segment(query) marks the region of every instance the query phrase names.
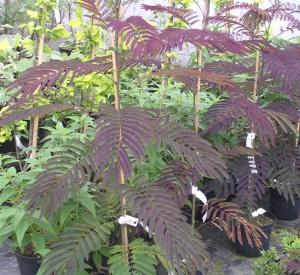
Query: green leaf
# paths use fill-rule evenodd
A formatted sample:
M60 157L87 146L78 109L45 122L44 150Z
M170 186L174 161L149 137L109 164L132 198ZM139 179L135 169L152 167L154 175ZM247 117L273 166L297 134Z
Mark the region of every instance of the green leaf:
M69 21L69 25L74 28L77 28L82 26L82 25L81 21L76 19L73 19Z
M93 256L93 261L98 271L100 271L100 270L102 266L102 255L98 252L94 252L92 258Z
M11 207L2 207L0 211L0 219L2 220L6 219L15 215L17 211L17 208Z
M74 206L70 205L72 206L66 206L62 208L60 215L60 225L63 226L66 220L70 215L74 209Z
M45 249L46 245L46 243L45 238L43 234L37 232L33 232L31 236L32 243L36 251L40 250Z
M16 73L21 73L28 69L29 68L33 66L33 60L24 58L25 59L22 59L17 62L16 63Z
M42 219L36 216L31 217L33 218L33 222L41 228L47 233L53 236L53 237L57 237L57 234L52 225L44 218Z
M27 15L32 19L38 19L39 17L39 13L37 11L27 10Z
M140 238L135 240L130 243L128 248L130 256L129 259L126 256L126 251L123 246L119 245L115 245L110 252L111 256L109 258L108 262L109 268L109 272L114 275L117 274L140 274L155 275L156 271L155 267L157 264L156 256L160 254L159 249L155 246L151 246L146 243L143 239Z
M28 219L25 215L19 222L16 227L15 229L15 233L17 238L17 240L19 247L22 247L22 241L26 232L28 229L30 224Z
M33 52L35 48L35 44L34 41L28 38L23 40L22 45L26 51L31 52Z
M10 183L10 179L8 179L4 176L0 176L0 190L1 190L5 187L6 187L7 184Z
M88 210L95 218L97 217L96 210L96 202L92 200L94 196L93 196L86 191L82 190L78 193L78 199L81 204L88 209Z
M9 41L5 38L5 39L0 40L0 56L1 54L3 55L7 52L10 47Z
M0 197L0 205L1 205L5 202L6 202L11 198L15 196L16 192L14 188L9 188L7 187L1 192ZM1 214L3 212L1 211L0 211ZM1 218L3 217L2 215Z
M12 235L13 231L13 225L5 222L1 224L0 225L0 245L5 241Z
M65 38L69 36L69 33L62 24L58 24L56 27L51 30L49 34L51 39L52 39L56 40L61 38Z

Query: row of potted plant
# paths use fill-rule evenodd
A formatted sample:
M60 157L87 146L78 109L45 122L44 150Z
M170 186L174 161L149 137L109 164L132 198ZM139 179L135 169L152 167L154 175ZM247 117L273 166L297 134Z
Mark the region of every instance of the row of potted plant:
M252 5L227 7L223 12L238 8L247 9L241 21L254 41L240 41L224 34L204 29L192 29L191 12L173 7L143 6L147 10L168 13L187 24L181 28L173 27L159 30L140 17L130 17L124 20L120 19L121 6L119 2L111 7L97 6L97 1L84 0L80 4L91 13L93 20L114 34L112 52L107 56L100 55L90 61L52 61L30 69L7 88L17 90L0 121L0 126L31 117L31 145L15 159L4 156L3 161L1 201L1 240L11 239L18 253L37 257L42 263L39 274L75 274L78 270L83 273L91 272L88 263L99 272L118 274L156 274L158 264L171 272L182 274L207 270L208 255L199 233L193 229L196 223L211 222L225 231L240 253L256 257L262 249L268 249L272 225L270 220L259 212L257 201L265 195L268 185L292 202L295 219L299 217L298 140L292 135L299 131L295 90L294 79L287 81L278 75L277 67L280 62L273 64L272 56L285 57L284 63L300 59L297 44L283 48L276 47L256 28L276 18L275 12L289 12L292 7L276 4L264 10ZM157 64L157 58L175 48L181 48L186 42L198 47L198 62L202 57L206 47L223 54L225 62L211 62L200 68L177 68L169 60L164 69L148 69L149 64ZM194 93L194 130L190 128L191 123L185 115L177 117L173 107L168 114L168 94L175 81L183 82L185 86L179 86L180 94L185 89ZM127 106L132 88L143 92L150 87L145 75L159 80L159 92L154 92L163 111ZM107 105L94 106L97 95L94 90L99 88L106 76L113 76L114 99L104 97L107 103L114 103L114 107ZM197 101L202 93L200 88L220 96L221 100L211 103L203 119ZM44 128L50 132L37 149L38 133L35 128L41 124L40 118L55 112ZM286 97L278 95L271 104L265 100L274 97L274 91L284 84L283 91L288 90ZM239 22L220 16L205 19L234 25ZM243 55L251 55L255 49L256 67L248 66ZM184 211L190 195L194 195L190 206L192 226L185 222L190 211ZM289 219L287 214L282 215L276 210L273 193L271 211L280 218ZM217 197L209 200L199 189L204 188ZM257 25L253 26L247 20L257 15ZM196 207L196 199L202 201L201 209ZM282 73L285 78L289 69L284 67ZM123 45L117 42L124 36ZM126 48L130 50L125 53L120 52ZM269 78L281 81L273 83ZM36 273L37 265L31 272ZM88 74L88 82L83 78ZM236 35L234 27L231 34ZM250 91L252 99L246 94ZM260 91L265 93L258 97ZM120 93L125 97L123 102ZM200 127L205 129L199 133Z

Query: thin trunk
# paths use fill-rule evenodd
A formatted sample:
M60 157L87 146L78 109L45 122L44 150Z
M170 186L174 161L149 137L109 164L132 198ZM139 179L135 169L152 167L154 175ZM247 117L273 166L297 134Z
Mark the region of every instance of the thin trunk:
M162 85L164 88L164 90L162 94L160 95L163 97L165 97L167 93L168 79L166 76L163 76L162 79ZM166 56L164 56L166 69L170 69L171 64L172 62L172 57L167 56L167 54L164 55ZM175 5L174 0L170 0L169 2L170 6L175 7ZM174 20L174 16L172 15L171 14L170 21L171 25L173 24Z
M118 64L118 51L120 43L120 37L116 31L112 36L112 47L113 49L112 54L113 76L113 86L114 90L115 106L116 111L119 112L121 107L120 102L120 72ZM121 226L122 243L125 248L126 252L128 251L128 229L126 224ZM126 215L126 201L124 196L121 196L122 215ZM117 5L116 10L116 19L118 20L120 16L121 12L121 0L120 0ZM125 182L124 173L122 169L120 169L120 182L121 184L125 184ZM121 131L120 132L120 142L122 142L122 138ZM128 256L128 253L125 254Z
M297 130L295 144L295 148L297 148L299 143L299 139L300 129L300 119L299 117L297 124Z
M259 76L260 62L260 52L258 49L256 52L256 56L255 73L255 77L253 89L253 95L252 95L254 100L257 101L258 97L258 80Z
M67 6L68 4L68 15L69 23L72 19L72 8L71 3L68 2ZM72 37L74 37L74 30L72 26L69 28L71 29Z
M30 144L32 147L30 158L34 158L36 156L38 140L39 121L39 115L35 116L31 119L32 123L32 140ZM39 36L38 48L37 53L37 60L36 64L39 65L43 63L43 53L45 42L45 35L44 33Z
M91 50L91 53L90 58L93 59L95 58L96 54L96 48L94 45ZM91 18L91 22L92 28L94 25L94 20L95 19Z
M199 125L200 102L201 96L201 79L202 78L198 77L197 82L196 92L194 96L194 128L196 133L198 133L199 129L198 127ZM209 14L210 4L210 0L205 0L203 4L202 12L203 18L202 16L201 28L204 29L206 28L206 24L205 21ZM204 48L200 47L197 50L197 60L199 71L201 71L201 69L203 61L203 49ZM191 221L192 227L193 229L195 225L196 205L196 200L195 196L193 196L192 203L192 214Z
M10 5L9 0L5 0L4 5L4 25L8 24L8 11L9 5L9 3ZM4 32L6 35L8 31L6 27L4 28Z

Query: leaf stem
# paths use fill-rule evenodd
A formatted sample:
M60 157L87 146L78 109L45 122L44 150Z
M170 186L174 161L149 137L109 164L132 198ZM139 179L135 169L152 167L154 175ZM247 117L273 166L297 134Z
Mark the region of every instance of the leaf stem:
M113 86L114 90L115 108L118 113L119 112L121 107L120 102L120 70L118 64L118 51L120 43L120 37L117 31L111 36L112 47L113 49L112 54L113 76ZM125 249L127 257L128 257L128 230L127 225L121 225L121 227L122 243ZM121 194L121 199L122 215L126 215L126 201L125 197ZM116 10L116 16L117 20L119 19L121 12L121 0L117 1ZM120 182L122 185L125 184L124 173L122 169L120 168L119 172L120 176ZM122 141L122 136L120 131L120 144Z
M32 139L30 145L32 146L32 150L30 156L30 158L35 158L37 150L38 139L39 121L39 116L37 115L32 118ZM43 62L43 54L45 42L45 33L41 33L39 37L38 47L37 56L37 65L41 65Z
M199 129L198 130L199 122L200 105L201 93L201 77L198 77L197 82L196 92L194 95L194 124L195 132L198 133ZM201 26L204 30L206 27L206 18L208 17L209 13L210 4L210 0L205 0L203 4L202 14L203 14L202 20L201 22ZM198 68L201 73L201 68L203 61L203 49L201 46L197 48L197 58ZM196 207L196 200L195 196L193 196L192 203L192 214L191 223L193 229L195 225Z

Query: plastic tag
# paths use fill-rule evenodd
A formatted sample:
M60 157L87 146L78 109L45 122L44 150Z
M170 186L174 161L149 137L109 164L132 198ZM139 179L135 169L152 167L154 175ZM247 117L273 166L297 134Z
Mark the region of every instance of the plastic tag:
M246 143L246 147L249 148L253 148L253 142L255 138L255 135L257 135L253 132L249 132L251 133L247 133Z
M60 13L58 8L55 8L54 11L55 21L56 19L57 24L60 23L61 19Z
M14 138L15 138L16 146L20 149L22 150L26 148L22 143L19 136L17 135L15 135Z
M122 225L126 224L136 227L138 223L138 219L134 217L127 215L123 215L125 216L121 216L118 220L118 223Z
M140 224L149 234L149 227L146 225L141 221L139 222L139 220L136 218L132 216L128 215L124 215L124 216L119 217L118 222L119 224L123 225L125 224L130 225L134 227L136 227L138 223L140 223Z
M201 201L202 201L204 205L207 205L208 200L207 199L207 198L203 192L199 190L196 186L192 185L192 195L193 195ZM202 218L203 222L205 222L207 218L208 213L206 212L208 211L206 211Z
M255 211L251 213L252 217L258 217L258 216L263 214L266 213L266 210L262 208L260 208Z
M249 148L253 148L253 144L256 134L253 132L249 132L251 133L247 133L246 143L246 147ZM256 168L256 165L254 156L248 156L249 167L251 168L251 174L258 174L258 172Z

